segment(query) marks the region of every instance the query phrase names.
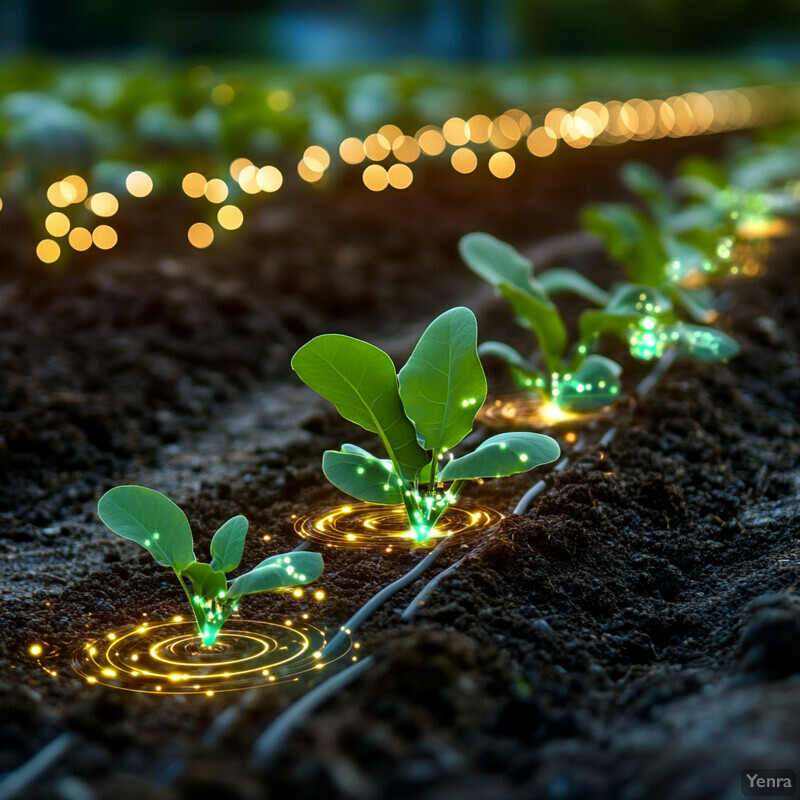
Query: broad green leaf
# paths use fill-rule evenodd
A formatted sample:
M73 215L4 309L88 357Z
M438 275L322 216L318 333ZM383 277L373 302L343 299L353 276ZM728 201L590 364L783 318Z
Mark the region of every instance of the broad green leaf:
M211 544L211 553L212 557L211 566L215 571L225 573L235 569L241 561L245 540L249 525L248 520L243 515L237 515L225 522L214 535Z
M278 590L309 583L317 579L322 573L324 566L322 557L319 553L294 552L267 558L249 572L236 578L230 586L227 592L228 597L232 597Z
M602 306L608 302L609 293L604 290L575 270L564 268L552 268L540 273L537 281L549 297L559 294L570 293L577 295L595 304Z
M398 484L398 478L389 459L381 460L364 451L354 453L355 445L343 445L341 451L325 450L322 463L323 472L329 481L345 493L362 501L383 504L402 504L402 488Z
M124 485L112 489L105 493L98 503L98 513L104 524L121 537L135 541L147 549L158 563L172 567L179 573L195 560L191 530L187 517L179 507L162 494L149 488L133 485Z
M498 287L503 283L510 284L525 293L530 293L533 270L532 262L510 245L487 233L475 232L463 236L459 243L459 251L462 258L470 269L493 286Z
M546 435L526 432L510 432L492 436L470 454L449 461L440 472L438 478L442 481L447 481L506 476L527 471L533 468L556 460L560 454L560 448L555 440Z
M414 427L406 416L400 398L395 368L389 356L377 347L355 338L336 334L326 334L313 339L296 352L291 363L293 369L310 388L334 404L341 415L369 431L378 434L390 458L407 480L413 480L428 460L426 453L418 444Z
M182 570L181 574L190 578L196 595L207 598L217 597L221 593L225 593L227 588L227 584L224 573L219 571L214 570L210 564L195 561Z
M482 343L478 349L480 357L491 356L496 357L508 364L511 369L512 376L516 384L526 391L537 391L542 389L548 382L543 372L537 370L521 355L516 350L503 343L491 341Z
M667 258L660 240L658 229L642 213L631 207L621 204L599 204L585 209L581 216L584 228L599 235L605 242L608 253L626 267L630 281L651 286L657 286L663 281Z
M620 377L622 370L619 364L608 358L597 355L589 355L575 372L571 373L569 379L562 380L559 385L558 405L565 411L575 413L582 413L605 407L615 402L618 398L621 385Z
M561 368L561 358L567 343L567 332L558 310L549 299L540 300L522 292L509 284L500 284L499 289L500 293L512 306L517 320L520 325L534 332L537 338L545 360L547 368L550 372L558 372Z
M706 327L678 323L664 330L670 341L678 351L679 355L701 361L709 361L713 362L729 360L739 354L740 349L736 340L721 331Z
M663 292L647 285L625 284L615 291L603 311L610 314L649 316L658 316L672 311L671 299Z
M399 372L399 392L406 414L415 427L419 444L426 450L437 454L458 444L472 429L475 417L486 398L487 384L477 351L477 322L473 313L467 308L456 307L437 317L426 329L405 365Z
M712 302L714 297L708 298L705 292L692 291L681 287L675 284L670 285L666 284L663 287L665 293L671 297L675 305L683 308L691 317L694 321L699 323L712 321L715 315L714 309L707 305L710 299Z

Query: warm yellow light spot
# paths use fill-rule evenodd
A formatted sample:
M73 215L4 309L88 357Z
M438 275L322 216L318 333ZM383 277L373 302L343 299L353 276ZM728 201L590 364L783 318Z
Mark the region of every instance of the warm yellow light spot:
M105 676L105 677L109 677L112 678L117 676L117 671L110 668L106 668L101 671L101 674Z
M403 136L403 132L397 125L391 124L383 124L378 130L378 135L384 137L391 146L399 137Z
M544 126L550 129L556 137L560 137L561 122L568 112L565 109L557 107L550 110L546 115L544 121Z
M116 639L116 635L112 632L107 635L107 638L112 641Z
M577 436L575 432L569 432L565 434L565 441L570 444L575 443L576 439L577 441Z
M107 250L112 248L117 244L118 238L115 229L107 225L100 225L95 227L92 233L92 238L94 245L100 249Z
M293 623L292 624L292 620L288 619L287 618L284 622L285 625L289 627L291 627Z
M304 591L300 588L295 588L292 593L294 597L299 599L299 598L303 597Z
M549 127L541 126L534 129L527 138L527 147L531 154L538 157L545 157L551 155L556 149L558 140L556 135Z
M305 181L311 183L319 181L323 176L324 172L311 169L304 159L299 162L297 169L298 175Z
M231 177L238 182L241 171L246 167L253 166L252 161L245 157L238 157L233 160L230 165L229 170Z
M473 172L477 166L477 158L474 152L467 147L462 147L455 150L451 156L451 165L458 173L467 174Z
M404 189L411 185L413 178L412 170L406 164L394 164L388 169L387 176L389 184L396 189Z
M214 695L214 691L212 690L206 690L205 692L206 696L211 697Z
M498 152L491 156L488 164L491 174L498 178L503 179L510 177L514 173L516 164L512 155L506 152Z
M317 145L311 145L304 151L303 160L310 170L317 172L323 172L330 166L330 157L326 149Z
M227 199L228 193L228 188L226 183L222 180L218 178L213 178L207 182L204 193L206 199L213 203L220 203Z
M201 249L208 247L213 241L214 237L214 233L211 227L207 223L199 222L193 224L189 229L187 234L189 242L196 248Z
M400 161L406 163L412 163L418 159L420 154L420 148L415 138L406 134L395 139L392 145L392 151L395 157Z
M446 141L439 129L434 126L430 126L421 130L416 137L417 141L422 152L429 156L436 156L442 153L446 146Z
M469 140L469 129L466 121L459 117L452 117L446 121L442 127L442 133L447 143L458 146L465 145Z
M325 599L325 592L321 590L317 590L316 592L315 590L314 596L317 601L321 601Z
M182 181L182 189L186 195L192 198L198 198L203 196L206 188L207 182L206 178L202 174L195 172L186 174Z
M229 105L233 100L235 96L235 92L232 86L223 82L214 87L211 92L211 98L214 103L221 106Z
M220 226L227 230L235 230L241 227L243 223L243 213L237 206L228 204L219 209L217 216Z
M34 644L29 647L29 652L31 656L37 657L41 655L43 651L42 646L38 644Z
M278 112L284 111L290 107L294 100L293 95L289 91L281 89L272 90L267 96L266 101L267 106L272 110Z
M153 188L153 179L144 171L137 170L131 172L126 178L126 188L131 195L138 198L142 198L148 196L151 192Z
M71 203L80 203L84 201L88 194L88 186L85 180L79 175L74 174L65 178L61 183L61 194Z
M258 180L258 175L259 171L254 165L248 165L243 167L239 173L238 182L240 187L245 193L252 194L258 194L261 190Z
M532 121L530 115L519 109L511 109L505 112L506 116L507 116L514 120L521 136L525 136L530 132L532 125Z
M62 188L62 181L57 181L49 186L47 193L47 198L51 205L61 208L69 205L71 201L65 197Z
M89 676L91 677L87 677L87 683L91 684L95 684L97 682L96 678Z
M380 161L387 157L391 151L391 142L384 136L378 133L373 133L366 137L364 141L363 148L365 154L367 158L373 161Z
M389 184L388 172L381 166L377 164L373 164L366 167L363 173L362 178L364 185L370 190L375 192L384 190Z
M512 147L518 142L521 137L521 133L518 124L514 118L507 114L503 114L493 120L489 135L489 140L497 149L507 149Z
M2 211L3 206L3 202L1 196L0 198L0 211Z
M92 236L89 230L83 227L76 227L70 231L68 238L68 242L73 249L77 251L86 251L92 244Z
M70 219L62 212L51 212L46 218L45 223L45 227L47 231L51 236L60 237L65 235L69 232L70 226Z
M174 622L178 623L183 621L183 617L179 615L178 616L174 616L173 619Z
M478 144L486 143L489 139L489 135L492 123L488 116L481 114L475 114L467 120L467 126L469 133L469 137L472 142Z
M348 137L342 141L339 147L339 155L344 162L350 164L359 164L365 157L364 146L362 140L356 137Z
M37 258L44 263L50 264L58 260L61 253L61 249L57 242L51 239L43 239L38 244L36 250Z
M117 213L119 206L117 198L109 192L99 192L89 198L88 203L92 212L98 216L103 217L110 217Z
M259 169L256 176L256 181L261 190L268 193L276 192L282 186L283 180L282 174L278 168L270 164Z

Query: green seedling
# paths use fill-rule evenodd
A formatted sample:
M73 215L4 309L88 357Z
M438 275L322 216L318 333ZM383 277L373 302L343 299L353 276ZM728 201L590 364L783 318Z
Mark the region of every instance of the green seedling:
M308 583L318 578L323 570L323 559L318 553L296 552L272 556L264 560L250 571L232 579L225 576L240 564L248 526L247 518L240 515L231 518L220 527L211 541L211 563L196 561L191 530L186 514L174 503L161 493L141 486L127 485L113 488L104 494L98 504L98 514L107 527L122 538L133 540L147 549L158 563L172 568L189 601L203 646L212 647L223 624L238 609L240 599L246 595L281 590ZM187 587L186 578L192 583L193 592Z
M292 359L292 368L309 387L333 404L344 418L379 436L388 458L379 458L350 443L324 453L322 467L329 481L349 495L366 502L390 505L403 505L416 540L422 542L432 535L437 521L458 496L466 481L517 474L557 459L560 449L551 437L533 433L506 433L491 437L472 452L454 459L450 452L469 433L486 396L486 380L477 352L477 323L473 312L459 306L446 312L431 322L398 375L390 357L377 347L358 339L336 334L318 336L299 349Z
M566 356L568 338L565 324L557 308L550 298L550 293L571 292L603 306L611 296L574 270L562 269L547 270L534 279L532 263L513 247L486 233L470 233L461 239L459 247L462 258L472 271L491 284L512 306L517 322L524 328L534 333L540 346L542 364L539 368L508 345L493 341L481 343L479 355L498 357L509 365L515 382L525 390L539 395L546 407L569 413L582 413L598 409L613 403L619 395L621 367L613 361L600 355L590 354L587 346L580 344L570 358Z
M735 357L739 351L737 342L726 334L713 328L685 323L679 320L669 297L660 290L640 285L624 284L615 291L603 309L583 311L579 322L583 347L590 349L602 334L611 334L623 339L628 345L632 356L643 361L661 357L667 349L675 348L680 356L703 361L723 361Z

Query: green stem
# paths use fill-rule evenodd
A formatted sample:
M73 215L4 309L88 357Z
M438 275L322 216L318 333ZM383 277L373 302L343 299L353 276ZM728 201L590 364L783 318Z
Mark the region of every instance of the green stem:
M205 617L198 609L194 601L194 594L190 594L190 593L180 573L176 570L174 570L177 578L187 597L194 616L197 628L197 632L199 636L203 637L203 630L206 623Z

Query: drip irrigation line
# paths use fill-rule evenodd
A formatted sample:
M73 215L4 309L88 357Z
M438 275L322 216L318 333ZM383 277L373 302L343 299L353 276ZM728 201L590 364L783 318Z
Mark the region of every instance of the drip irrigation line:
M455 562L430 580L414 598L401 615L401 621L407 622L414 618L417 609L424 606L428 598L435 590L441 580L457 569L472 553L469 553L456 562Z
M76 742L78 736L75 732L69 731L60 735L40 750L30 759L14 771L4 777L0 782L0 800L11 800L27 789L32 784L38 780L58 762Z
M374 660L371 655L358 662L354 663L317 686L275 718L271 724L261 733L255 741L252 749L251 764L255 769L265 769L270 767L285 741L294 730L298 727L318 708L338 692L351 684L374 664Z
M307 550L311 545L311 540L305 540L298 545L298 546L294 548L291 552L298 552Z

